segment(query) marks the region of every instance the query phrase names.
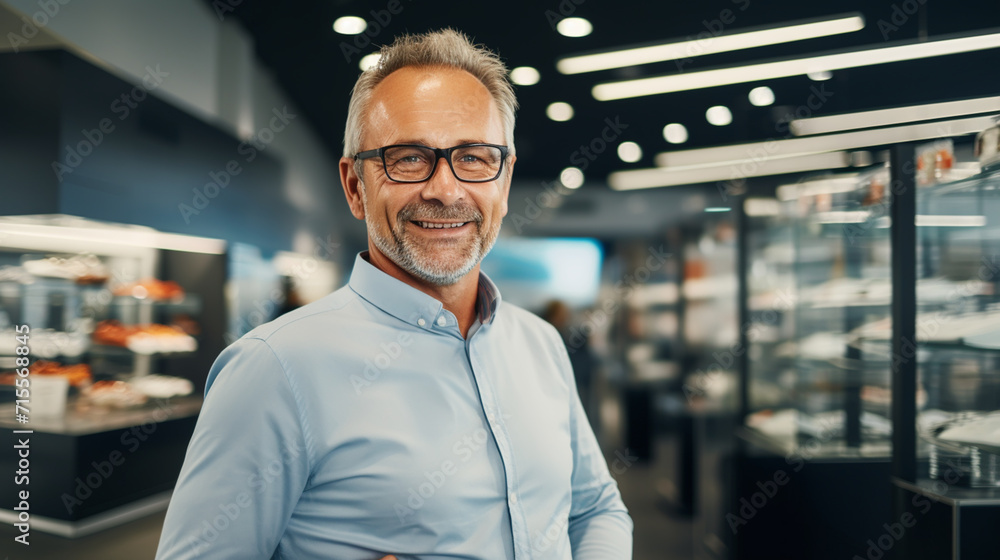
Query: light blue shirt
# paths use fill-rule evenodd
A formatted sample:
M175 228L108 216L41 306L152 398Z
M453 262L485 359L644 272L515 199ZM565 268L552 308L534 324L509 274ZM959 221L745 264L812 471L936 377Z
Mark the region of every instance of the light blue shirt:
M491 280L480 274L477 319L464 339L455 316L437 300L380 271L358 255L348 286L251 331L222 352L209 372L205 401L167 514L156 559L305 559L376 560L393 553L401 560L511 559L608 560L631 559L632 523L577 397L567 351L555 329L534 315L502 300Z

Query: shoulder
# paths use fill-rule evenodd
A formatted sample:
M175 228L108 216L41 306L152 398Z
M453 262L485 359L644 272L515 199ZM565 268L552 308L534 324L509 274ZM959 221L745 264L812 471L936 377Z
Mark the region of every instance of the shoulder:
M260 325L243 335L243 339L259 339L271 345L280 344L283 339L311 332L320 325L328 325L349 320L353 305L357 303L357 297L349 287L345 286L316 301L284 314L266 323Z
M558 353L565 350L562 338L556 328L548 322L530 311L516 305L504 302L498 311L497 321L503 329L513 329L550 347Z

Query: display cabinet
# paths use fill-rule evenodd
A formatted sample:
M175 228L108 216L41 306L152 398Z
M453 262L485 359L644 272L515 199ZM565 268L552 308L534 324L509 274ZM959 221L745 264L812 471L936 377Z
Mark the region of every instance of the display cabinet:
M886 166L876 166L863 172L812 178L778 188L783 202L765 218L755 220L749 233L747 282L749 292L750 324L748 372L749 400L747 426L791 450L808 443L816 452L832 456L889 457L891 428L889 409L890 366L888 337L867 337L863 326L889 320L891 295L888 218L885 213L889 176Z
M100 222L62 215L0 217L0 390L7 404L0 405L0 423L12 437L15 429L31 430L33 528L76 537L163 507L174 483L200 406L200 392L210 364L224 343L223 287L225 270L225 242L210 239L160 233L150 228ZM0 519L16 519L13 509L20 487L14 478L0 487ZM0 458L0 468L16 471L13 454Z
M889 227L882 207L890 178L886 165L875 165L858 171L812 176L777 188L777 199L757 202L752 198L744 200L744 268L741 275L745 292L743 338L747 351L742 380L746 388L743 427L737 430L738 447L733 474L735 490L725 514L722 534L732 538L732 558L848 558L890 513L886 484L890 473L891 444L890 393L891 376L888 339L867 340L857 332L866 324L884 321L890 316L891 280ZM835 537L826 529L839 527Z
M748 360L743 374L747 389L745 426L739 431L735 497L731 505L736 558L852 557L947 558L992 557L1000 544L991 529L1000 523L1000 295L1000 128L979 135L975 148L985 156L973 162L971 137L891 146L885 163L853 173L812 178L776 189L781 206L747 218L745 282L748 324L760 333L748 338ZM785 279L792 315L771 313L769 322L760 312L775 307L774 289ZM782 271L779 247L791 245L792 289ZM773 495L763 494L767 479L779 471L789 476ZM811 529L815 525L839 527L837 539ZM753 514L753 529L744 529L745 514ZM755 498L767 508L751 507Z
M795 405L794 393L797 377L794 366L795 352L795 322L797 295L796 277L794 271L796 260L793 204L781 204L777 199L761 198L748 198L744 201L745 231L740 233L745 236L746 266L746 291L745 312L751 327L745 334L747 346L747 367L751 370L747 380L746 404L747 412L792 410Z
M913 156L916 161L914 235L915 314L909 320L916 343L900 341L900 375L914 376L914 387L903 386L916 393L915 407L898 415L895 422L901 433L915 435L913 448L902 447L894 480L897 491L897 515L924 527L906 534L904 541L905 553L923 552L937 558L993 557L1000 545L993 529L1000 524L1000 289L1000 162L995 161L998 127L980 134L977 141L981 159L970 167L944 165L935 170L934 162L949 161L952 146L938 144L917 146Z

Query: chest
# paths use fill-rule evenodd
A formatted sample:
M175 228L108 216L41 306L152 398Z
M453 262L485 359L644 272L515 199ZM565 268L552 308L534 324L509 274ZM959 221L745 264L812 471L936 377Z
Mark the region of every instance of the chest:
M539 518L551 519L566 508L573 462L569 421L570 389L564 382L557 356L540 342L501 338L466 341L454 338L416 333L407 339L383 343L359 343L350 358L334 365L310 391L310 423L315 434L317 463L302 501L364 531L390 528L407 541L439 548L447 535L476 533L480 526L498 528L509 523L509 496L515 492Z

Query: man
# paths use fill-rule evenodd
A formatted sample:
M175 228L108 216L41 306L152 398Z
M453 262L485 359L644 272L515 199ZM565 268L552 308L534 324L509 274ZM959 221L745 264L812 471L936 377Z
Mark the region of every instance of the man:
M504 215L515 159L512 138L515 101L503 64L491 52L472 46L462 34L450 30L401 38L383 50L379 66L362 74L353 92L339 173L353 215L367 222L370 250L358 255L348 286L252 331L224 351L211 369L203 408L165 522L157 558L331 558L340 560L535 559L611 560L631 558L631 522L579 403L566 350L555 330L540 319L502 300L493 283L479 272L479 263L496 239Z

